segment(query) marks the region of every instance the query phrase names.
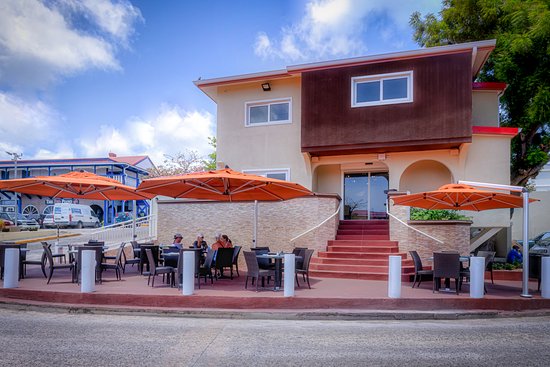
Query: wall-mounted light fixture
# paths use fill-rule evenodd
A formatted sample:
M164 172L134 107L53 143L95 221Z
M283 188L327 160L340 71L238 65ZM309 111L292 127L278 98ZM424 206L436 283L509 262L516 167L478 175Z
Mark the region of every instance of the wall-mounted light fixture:
M263 91L270 91L271 89L270 83L263 83L261 84Z

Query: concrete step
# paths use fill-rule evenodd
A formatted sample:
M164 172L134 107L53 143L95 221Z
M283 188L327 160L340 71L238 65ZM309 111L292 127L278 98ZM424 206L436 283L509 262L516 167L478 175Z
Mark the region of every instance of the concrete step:
M382 240L328 240L328 246L332 246L336 245L343 246L353 246L364 247L373 246L377 247L384 246L388 246L392 247L394 246L398 246L398 241Z
M388 255L384 258L377 258L373 259L369 258L343 258L321 257L316 257L311 259L311 264L330 264L353 265L367 265L384 266L388 266L389 261ZM412 259L402 259L402 266L414 266L414 263Z
M364 280L378 280L387 281L388 277L388 273L366 272L349 272L337 271L321 270L311 271L310 269L310 277L329 278L357 279ZM410 275L405 274L401 276L403 282L408 282L410 279Z
M404 259L407 259L407 253L397 252L390 253L388 252L381 253L371 252L367 252L359 253L355 251L345 252L340 252L318 251L318 257L322 258L357 259L386 259L390 256L400 256Z
M333 246L328 246L327 251L330 252L347 252L364 253L368 254L369 253L398 253L400 249L396 246L391 247L387 246L343 246L335 245Z
M331 264L324 264L310 263L310 271L324 270L329 271L342 271L346 272L369 273L385 273L387 274L389 270L388 265L353 265ZM414 265L410 265L408 266L402 266L402 273L405 274L413 272L414 274Z
M364 234L366 235L336 235L336 240L389 240L389 234L384 234L368 235Z
M370 229L366 230L358 229L345 229L347 230L338 229L337 231L337 235L389 235L389 231L384 229Z
M389 222L386 218L386 220L341 220L339 221L339 225L368 225L385 224L389 224Z

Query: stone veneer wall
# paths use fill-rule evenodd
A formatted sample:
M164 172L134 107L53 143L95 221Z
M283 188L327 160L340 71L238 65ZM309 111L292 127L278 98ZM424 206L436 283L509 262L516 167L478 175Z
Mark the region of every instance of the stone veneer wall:
M401 252L417 251L423 260L433 256L433 252L445 250L452 250L457 251L463 255L469 254L470 240L470 231L471 221L409 221L409 207L403 206L394 206L392 201L390 207L390 212L404 222L413 227L443 242L442 244L418 232L407 227L395 219L390 216L390 240L399 241L399 248Z
M159 200L158 205L158 242L164 244L172 243L174 233L181 233L183 237L183 243L191 245L196 238L197 233L203 233L206 241L210 246L213 242L215 234L219 232L228 235L234 245L240 245L244 247L241 251L249 250L252 244L253 236L254 202L210 202ZM309 229L319 224L335 212L339 202L339 197L331 195L321 195L319 196L307 197L278 202L258 202L257 246L269 246L272 251L291 251L295 247L307 247L317 250L325 250L328 240L335 239L339 219L337 215L318 228L298 239L292 244L288 241L292 238ZM239 269L246 269L244 257L239 255Z

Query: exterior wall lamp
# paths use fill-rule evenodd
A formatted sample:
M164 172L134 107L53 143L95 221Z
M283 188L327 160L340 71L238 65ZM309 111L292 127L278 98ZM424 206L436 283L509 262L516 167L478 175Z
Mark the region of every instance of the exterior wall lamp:
M265 91L270 91L271 89L270 83L266 82L268 83L262 83L261 86L264 92Z

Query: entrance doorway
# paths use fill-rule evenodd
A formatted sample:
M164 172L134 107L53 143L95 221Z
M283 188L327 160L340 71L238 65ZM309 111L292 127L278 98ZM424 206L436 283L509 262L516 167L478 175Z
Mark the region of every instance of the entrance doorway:
M361 173L344 173L344 219L368 220L375 219L387 219L386 206L386 199L387 195L384 191L389 189L389 177L387 172L363 172Z

